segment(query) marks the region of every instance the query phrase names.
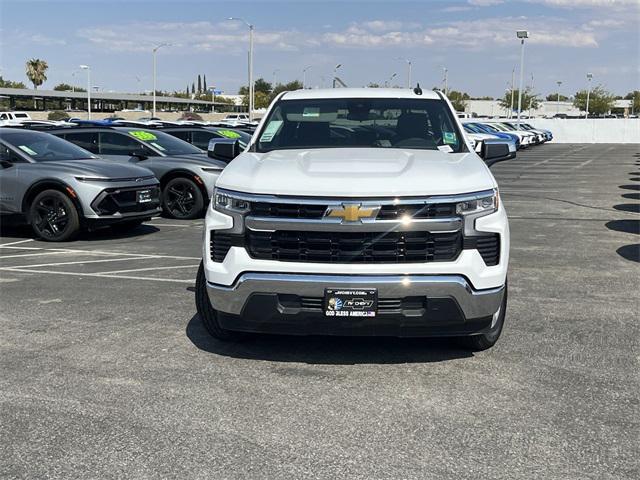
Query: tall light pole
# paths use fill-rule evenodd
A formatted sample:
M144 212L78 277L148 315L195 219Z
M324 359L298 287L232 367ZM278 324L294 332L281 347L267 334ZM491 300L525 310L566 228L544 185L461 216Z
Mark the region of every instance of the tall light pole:
M273 72L272 90L274 90L276 86L276 82L277 74L280 70L281 69L275 69Z
M589 111L590 89L591 91L591 81L593 77L593 73L587 73L588 86L586 104L586 108L585 119L589 118L588 117Z
M398 60L406 61L407 65L407 88L411 88L412 72L412 60L401 57L397 57Z
M518 37L521 41L520 69L519 88L518 102L517 125L517 129L520 130L520 122L522 102L523 77L524 61L524 51L525 39L528 38L528 31L521 30L516 32Z
M448 87L448 69L445 67L443 67L444 77L443 76L444 91L445 95L447 95Z
M90 70L90 66L88 65L80 65L79 68L87 71L87 99L88 117L89 121L91 118L91 91Z
M515 72L515 66L512 70L511 89L510 110L508 117L508 118L512 118L514 103L514 92Z
M152 51L153 55L153 103L152 116L155 117L156 115L156 89L157 91L156 82L156 54L159 49L165 46L171 46L167 43L162 43L155 46Z
M558 90L557 95L557 114L559 114L560 100L560 87L563 82L561 81L557 81Z
M336 82L337 70L341 68L342 66L342 64L338 64L334 67L333 72L333 74L332 87L335 88Z
M242 18L236 17L229 17L228 20L233 21L240 21L244 23L249 29L249 43L248 66L248 74L249 111L249 120L253 121L254 99L253 67L254 29L254 25L248 22Z
M305 67L304 67L302 71L303 75L302 88L305 89L306 85L306 71L313 67L310 65Z
M531 80L530 89L531 93L529 105L529 116L531 119L531 114L532 106L534 95L533 96L534 80L534 76L532 72L531 76Z

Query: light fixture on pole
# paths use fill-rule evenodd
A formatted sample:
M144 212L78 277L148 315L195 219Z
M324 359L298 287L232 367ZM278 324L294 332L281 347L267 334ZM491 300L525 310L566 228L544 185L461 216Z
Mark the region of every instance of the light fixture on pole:
M249 118L251 122L253 120L254 100L253 68L253 63L254 25L248 22L242 18L236 17L229 17L228 20L233 21L240 21L244 23L249 29L249 43L248 66L248 77L249 109Z
M87 116L90 121L91 118L91 89L90 70L90 66L88 65L80 65L79 68L87 71L87 111L88 115Z
M156 54L159 49L165 46L171 46L167 43L161 43L154 47L152 51L153 55L153 100L152 117L156 117L156 89L157 91L156 82Z
M443 75L444 94L447 95L448 87L448 69L445 67L443 67L444 77Z
M303 76L302 87L304 90L306 87L306 71L313 67L310 65L305 67L304 67L302 71Z
M517 125L517 129L520 130L521 127L520 122L522 102L523 77L524 61L524 51L525 39L529 37L528 31L522 30L516 32L517 36L521 41L520 69L518 100Z
M560 102L560 87L563 82L561 81L557 81L558 90L557 95L557 114L559 114Z
M397 57L398 60L406 61L407 65L407 88L411 88L412 74L412 60L401 57Z
M338 64L334 67L333 74L332 87L335 88L336 82L336 80L337 70L341 68L342 66L342 64Z
M590 89L591 91L591 81L593 77L593 73L587 73L588 86L586 104L586 108L585 119L589 118L588 117L589 111Z

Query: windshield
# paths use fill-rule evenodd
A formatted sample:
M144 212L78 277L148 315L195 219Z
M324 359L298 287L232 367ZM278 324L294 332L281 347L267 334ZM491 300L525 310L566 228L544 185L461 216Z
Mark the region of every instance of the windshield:
M6 133L4 131L2 137L4 141L20 151L36 162L52 161L73 160L92 159L99 158L72 143L50 134L40 132L28 131L13 131Z
M169 156L174 155L199 154L205 153L200 149L187 142L165 133L157 131L141 130L129 130L128 134L134 137L165 155Z
M258 153L279 149L342 148L391 148L441 150L447 152L459 152L463 150L464 144L453 117L446 103L442 100L403 98L350 98L336 99L286 100L278 102L272 110L260 133L256 147Z

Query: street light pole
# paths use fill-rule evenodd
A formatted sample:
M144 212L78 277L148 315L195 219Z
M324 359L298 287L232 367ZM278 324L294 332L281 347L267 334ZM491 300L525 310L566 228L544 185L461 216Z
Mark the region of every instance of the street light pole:
M171 46L167 43L161 43L153 48L152 52L153 54L153 101L152 116L155 117L156 115L156 89L157 91L156 82L156 54L158 50L164 46Z
M249 29L249 47L248 70L248 77L249 108L249 120L253 121L254 99L253 69L253 61L254 39L254 25L248 22L242 18L236 17L229 17L228 20L233 21L240 21L244 23Z
M559 114L559 110L560 104L559 106L560 100L560 87L563 82L561 81L557 81L558 90L557 95L557 114Z
M306 74L307 70L311 68L310 64L309 66L304 67L302 71L303 75L302 88L305 89L306 85Z
M534 76L532 72L531 76L531 80L530 89L531 93L529 105L529 116L531 119L531 114L532 106L534 95L533 96L534 82Z
M273 72L272 90L272 91L275 90L276 84L277 73L280 71L279 69L275 69Z
M443 80L444 84L444 91L445 95L447 95L448 87L448 69L445 67L443 67L444 72L444 76Z
M520 122L522 102L523 76L524 52L525 39L528 38L528 31L517 31L517 38L521 39L521 45L520 68L519 90L518 101L517 126L517 129L520 130Z
M393 73L390 78L386 81L385 81L384 85L385 87L389 87L390 86L390 82L397 76L397 73Z
M398 60L402 60L406 62L407 64L407 88L411 88L412 72L412 60L401 57L397 57Z
M508 117L508 118L512 118L514 103L514 92L515 72L515 66L512 70L511 88L511 92L510 111Z
M588 117L589 111L590 89L591 91L591 81L593 77L592 73L587 73L588 86L586 104L586 108L585 119L589 118Z
M342 64L338 64L334 67L333 74L332 87L335 88L336 82L336 78L337 70L342 67Z
M88 65L80 65L79 68L87 71L87 108L88 118L90 121L91 117L91 91L90 70L90 66Z

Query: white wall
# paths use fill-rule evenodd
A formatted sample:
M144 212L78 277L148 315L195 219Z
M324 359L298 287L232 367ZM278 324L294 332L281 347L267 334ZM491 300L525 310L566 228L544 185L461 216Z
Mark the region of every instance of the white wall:
M640 119L552 119L536 118L527 120L527 123L537 127L549 130L554 134L553 143L640 143Z

